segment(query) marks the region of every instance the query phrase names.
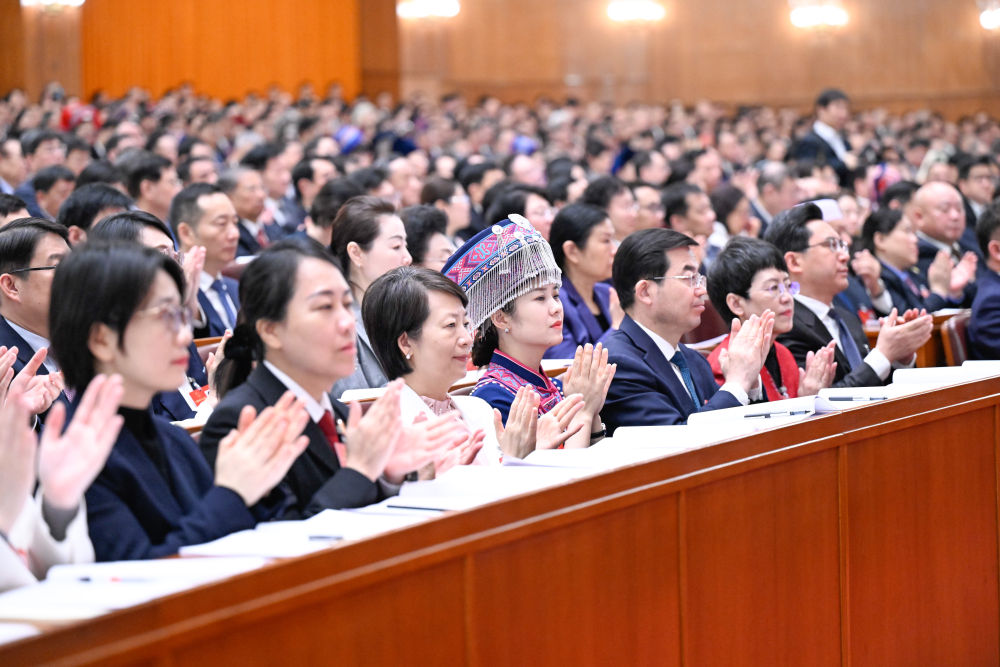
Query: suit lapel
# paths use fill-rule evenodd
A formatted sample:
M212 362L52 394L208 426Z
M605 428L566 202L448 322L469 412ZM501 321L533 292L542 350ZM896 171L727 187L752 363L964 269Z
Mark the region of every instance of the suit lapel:
M807 333L813 340L811 346L815 351L829 343L833 338L826 326L809 308L802 304L797 302L794 309L793 320L793 326L796 331ZM835 360L838 365L838 369L842 369L845 374L849 371L850 365L846 355L838 344L835 348Z
M309 443L303 455L307 455L327 469L332 473L341 467L325 436L317 424L310 419L302 433L309 438ZM261 363L252 372L247 381L263 400L266 405L274 405L288 389Z
M665 358L660 349L648 334L639 327L630 317L626 317L620 328L623 332L627 334L634 344L643 354L643 360L652 370L654 375L666 386L667 392L674 397L689 396L688 391L676 374L673 365Z

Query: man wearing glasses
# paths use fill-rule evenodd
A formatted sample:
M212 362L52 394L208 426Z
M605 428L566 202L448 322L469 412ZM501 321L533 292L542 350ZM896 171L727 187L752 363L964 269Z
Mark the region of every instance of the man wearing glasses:
M55 268L70 251L67 229L58 223L38 218L27 218L10 223L0 230L0 346L17 347L18 353L14 367L15 373L20 372L38 350L49 346L48 316L51 287ZM56 373L59 369L52 356L47 356L38 371L39 374Z
M647 229L631 234L619 247L613 263L613 282L626 316L619 328L606 334L603 341L609 353L609 361L618 365L601 415L610 432L619 426L681 424L694 412L745 405L761 396L759 375L770 347L774 313L768 310L762 316L752 315L744 323L734 322L725 361L724 384L720 387L716 382L709 364L700 354L680 343L681 336L699 326L706 299L705 277L698 272L698 262L692 250L697 242L680 232L666 229Z
M837 364L833 387L878 386L888 381L893 366L910 366L915 360L915 353L931 336L933 323L931 315L913 310L898 315L895 309L883 321L875 349L870 350L860 321L856 314L834 302L834 297L848 286L849 248L830 224L824 221L821 209L812 203L797 206L779 214L768 228L765 239L775 245L784 255L790 279L800 284L800 292L796 297L792 330L779 336L778 340L791 351L800 367L805 368L807 355L834 340L836 344L834 359Z

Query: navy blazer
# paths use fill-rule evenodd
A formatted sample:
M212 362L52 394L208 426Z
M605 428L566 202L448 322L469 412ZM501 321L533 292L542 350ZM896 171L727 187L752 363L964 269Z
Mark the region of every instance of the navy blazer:
M564 311L563 332L563 341L547 350L543 357L554 359L570 359L574 357L577 347L588 343L596 344L606 332L571 282L564 276L560 293ZM603 316L610 325L611 321L610 308L610 286L605 283L599 283L594 286L594 298Z
M317 423L309 421L303 432L309 439L309 445L293 464L278 488L262 501L270 505L278 503L275 493L292 495L290 512L303 516L310 516L324 510L366 506L381 500L379 485L356 470L342 467ZM287 389L261 362L252 372L245 383L229 391L214 410L199 438L199 444L205 458L214 465L219 442L236 426L240 413L244 406L251 405L259 412L277 402ZM342 403L331 399L337 418L346 420L348 410Z
M199 289L197 297L202 310L205 314L207 321L206 326L197 328L194 333L196 338L223 336L227 328L222 316L212 305L204 291ZM239 282L224 275L221 279L226 287L235 307L237 316L240 307L239 294Z
M5 318L0 317L0 345L10 348L16 346L18 351L17 357L13 367L15 374L20 372L30 360L37 350L33 349L22 337L8 322ZM37 371L38 375L49 374L47 369L43 363Z
M967 331L969 346L969 355L970 359L993 360L1000 359L1000 275L991 270L978 281L978 289L972 305L972 312Z
M883 262L880 262L882 266L881 275L885 288L889 292L893 305L900 314L910 309L925 309L929 314L949 306L949 301L940 295L929 292L929 288L925 277L915 266L906 272L919 291L924 287L928 292L927 297L910 289L894 270Z
M262 250L261 246L257 239L244 224L245 220L241 219L238 225L239 237L237 252L237 257L248 256L255 256ZM285 236L284 230L278 224L271 224L269 225L263 225L262 228L269 241L273 242L279 240Z
M808 308L797 301L794 310L792 331L779 335L777 339L791 351L799 367L804 369L807 353L817 351L833 339L825 324ZM857 368L852 369L846 356L841 347L836 345L834 359L837 363L833 387L881 386L885 383L867 363L863 363ZM836 311L843 319L863 359L870 351L866 335L856 314L835 302L834 307Z
M670 363L647 333L627 315L619 329L610 331L602 341L609 352L609 363L617 363L617 368L601 413L607 429L612 433L618 426L668 425L684 423L695 410L693 401ZM708 361L699 353L680 343L679 347L688 365L696 389L702 401L701 411L740 406L740 402L730 392L720 392Z
M133 434L123 428L103 469L86 493L89 530L98 561L128 560L164 557L177 553L181 546L203 543L255 525L255 519L238 494L232 490L214 485L214 474L191 437L183 430L154 415L153 422L169 469L170 480L165 479L156 465Z

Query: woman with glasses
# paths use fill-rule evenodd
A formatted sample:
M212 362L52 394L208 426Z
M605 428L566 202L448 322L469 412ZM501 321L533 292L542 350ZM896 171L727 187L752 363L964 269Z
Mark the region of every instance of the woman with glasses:
M880 264L881 272L878 276L891 300L891 307L879 309L883 314L895 307L901 314L911 309L924 309L929 313L961 302L963 294L962 289L951 291L952 269L950 257L943 253L928 268L926 279L916 266L919 254L918 237L912 223L899 210L883 208L871 214L866 220L862 228L861 239L863 246L875 256Z
M608 330L618 327L624 316L611 287L606 281L611 277L611 270L618 243L615 238L615 230L607 213L598 207L589 204L575 203L564 207L557 215L551 229L550 244L555 262L562 272L563 278L560 296L564 310L562 341L548 349L544 356L551 359L572 358L578 346L597 343Z
M574 418L570 430L580 430L566 442L566 447L585 447L605 434L600 414L615 368L607 363L607 352L599 344L577 347L573 363L562 382L548 378L540 366L546 350L562 341L563 309L560 299L561 272L555 262L549 245L524 217L512 214L508 219L480 232L460 248L444 267L443 273L465 290L469 300L468 315L471 325L476 331L472 345L472 361L477 366L487 368L471 394L484 400L500 412L502 421L507 422L519 391L524 387L538 397L538 413L544 415L564 400L564 395L581 394L585 405Z
M175 390L182 382L188 363L188 346L192 337L190 312L182 305L185 283L179 264L153 249L127 244L96 243L74 251L60 265L55 274L50 307L52 349L64 373L68 389L76 395L68 414L80 409L79 396L97 374L121 375L123 425L105 466L85 494L90 532L97 560L125 560L162 557L176 553L181 546L205 542L254 525L258 520L274 516L281 508L254 515L249 509L279 482L308 442L298 436L308 415L290 393L273 408L256 417L253 408L246 408L235 428L226 435L213 469L208 465L192 438L183 430L152 414L149 406L156 392Z
M707 291L712 302L726 321L736 318L743 322L753 315L761 315L768 310L774 312L774 336L791 330L793 325L794 297L799 291L799 283L789 282L785 261L776 247L759 239L737 237L730 240L715 259L708 280ZM814 394L831 383L836 369L833 343L808 356L804 370L799 369L791 352L779 342L773 342L760 373L764 398L769 401ZM720 385L725 381L720 362L722 351L728 348L729 338L728 334L715 348L708 358L717 381Z

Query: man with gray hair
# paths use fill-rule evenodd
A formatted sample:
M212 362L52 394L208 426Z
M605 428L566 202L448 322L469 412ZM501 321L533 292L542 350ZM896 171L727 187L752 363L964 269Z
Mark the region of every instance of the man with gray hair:
M239 239L237 253L237 257L254 256L276 239L270 235L280 231L277 225L265 224L261 218L264 211L266 194L264 188L261 173L248 167L237 167L226 170L219 176L218 186L230 199L239 219Z

